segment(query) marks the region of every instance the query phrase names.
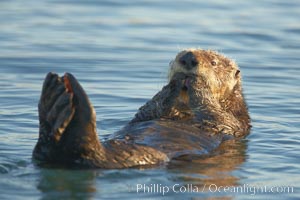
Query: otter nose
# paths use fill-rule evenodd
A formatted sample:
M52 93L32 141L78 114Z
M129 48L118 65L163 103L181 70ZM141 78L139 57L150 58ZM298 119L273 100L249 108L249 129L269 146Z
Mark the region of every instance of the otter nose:
M185 68L189 70L197 66L199 63L196 58L192 52L189 52L185 54L179 59L179 61Z

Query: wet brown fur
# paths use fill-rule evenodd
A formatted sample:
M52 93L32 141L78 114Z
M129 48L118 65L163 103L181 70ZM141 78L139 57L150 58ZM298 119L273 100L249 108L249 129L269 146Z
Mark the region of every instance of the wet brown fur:
M50 72L45 80L39 105L40 132L38 141L33 153L33 158L41 163L65 165L71 167L125 168L143 166L150 166L168 162L173 159L179 159L183 156L207 154L218 147L223 141L229 138L244 137L250 132L250 119L242 92L240 72L235 62L216 52L197 49L189 49L180 52L170 64L169 83L143 106L139 110L133 119L120 131L112 135L110 139L100 142L96 130L96 117L94 109L85 92L73 75L67 73L63 78ZM192 52L199 64L190 70L185 69L180 62L180 58L188 52Z

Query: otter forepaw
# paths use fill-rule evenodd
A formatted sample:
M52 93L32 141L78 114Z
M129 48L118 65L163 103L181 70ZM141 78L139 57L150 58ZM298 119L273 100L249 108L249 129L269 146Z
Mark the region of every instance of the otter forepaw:
M174 79L170 81L171 82L167 85L168 91L167 89L167 94L164 96L167 97L163 100L162 105L165 107L171 107L175 102L176 98L180 95L180 91L182 90L183 85L183 81L180 79Z

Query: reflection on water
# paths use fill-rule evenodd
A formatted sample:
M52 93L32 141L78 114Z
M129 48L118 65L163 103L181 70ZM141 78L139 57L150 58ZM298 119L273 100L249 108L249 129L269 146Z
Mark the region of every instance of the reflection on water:
M97 171L87 170L83 171L79 170L74 170L52 169L42 169L40 175L40 179L36 189L40 190L43 194L41 199L55 199L59 198L64 199L91 199L96 191L96 187L95 183L98 172Z
M233 171L239 169L246 160L246 155L247 145L246 141L242 141L230 140L231 141L226 141L210 156L206 156L187 162L182 161L178 161L169 165L168 169L175 173L180 173L173 181L175 182L180 180L186 185L191 185L195 186L200 189L202 189L198 191L204 193L204 192L209 193L210 191L215 189L215 186L219 187L234 186L240 186L239 180L240 181L239 177L234 175Z
M207 185L214 184L225 186L236 185L238 184L238 178L233 176L232 171L237 169L245 162L246 158L246 142L243 142L232 140L228 141L225 141L212 155L208 156L204 156L198 159L193 160L188 162L181 161L175 161L178 163L173 163L167 167L169 169L176 170L181 170L189 174L200 174L207 178L202 178L203 184ZM188 176L183 178L188 182L194 180L198 180Z
M86 1L82 0L42 1L29 0L25 1L0 1L0 199L153 199L203 199L300 199L299 171L300 124L299 111L300 94L299 61L300 50L299 1L268 0L254 1L200 1L116 0ZM252 132L245 141L227 141L213 155L183 162L173 162L167 166L150 169L99 170L67 170L35 167L31 160L31 153L38 137L38 126L37 105L43 80L48 71L54 71L61 74L67 71L73 73L79 80L89 95L97 113L97 124L100 138L106 138L110 134L119 130L130 120L138 108L154 95L166 82L169 62L181 48L198 47L218 50L236 60L242 71L244 90L253 123ZM248 193L212 192L205 188L205 192L191 193L182 193L170 192L164 196L160 193L144 193L136 191L137 184L159 184L168 186L193 184L202 188L209 185L232 186L293 186L295 192L262 192L252 195Z
M37 187L43 194L41 199L54 199L59 198L76 199L80 198L89 199L97 196L101 197L107 195L104 188L104 192L101 187L97 187L97 181L109 181L111 189L115 189L112 182L117 182L126 181L123 186L124 192L135 194L137 199L145 193L150 193L154 195L159 196L163 194L162 188L167 186L170 189L165 193L174 198L179 192L192 197L199 197L208 195L210 191L215 189L215 187L235 186L239 186L239 177L235 176L232 172L240 167L246 159L246 150L247 146L246 141L237 141L233 140L224 142L211 156L204 156L200 158L187 161L174 161L168 164L166 168L162 166L160 167L164 173L176 174L176 176L170 176L168 182L164 183L154 179L145 182L134 182L131 177L130 173L134 174L141 169L107 170L70 170L50 168L42 169L40 171ZM146 184L145 189L138 190L138 185ZM223 194L222 196L230 198L230 195Z

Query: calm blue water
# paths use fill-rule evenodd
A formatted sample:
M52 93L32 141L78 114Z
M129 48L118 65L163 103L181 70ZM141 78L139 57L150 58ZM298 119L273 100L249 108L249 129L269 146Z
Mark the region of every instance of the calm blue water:
M217 0L206 1L154 0L132 0L128 1L118 0L46 0L42 1L26 0L1 0L0 5L0 199L18 200L37 199L200 199L300 199L300 193L300 77L300 1L264 0L259 1ZM52 71L62 74L67 71L73 73L79 80L89 95L97 111L99 137L104 137L118 130L130 120L137 109L155 94L166 82L168 63L180 49L195 47L217 50L236 60L242 69L244 88L253 123L251 135L244 141L225 144L223 150L215 156L182 164L169 168L110 170L85 170L45 169L34 166L31 160L31 152L37 140L38 132L37 105L43 80L47 72ZM163 195L161 191L154 191L154 186L171 189ZM183 190L191 184L199 189L199 192ZM249 190L229 191L225 187L237 188L244 187ZM148 187L148 191L136 190L143 184ZM266 186L267 191L253 189Z

